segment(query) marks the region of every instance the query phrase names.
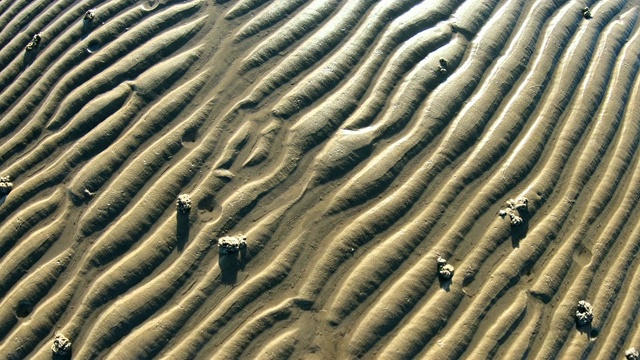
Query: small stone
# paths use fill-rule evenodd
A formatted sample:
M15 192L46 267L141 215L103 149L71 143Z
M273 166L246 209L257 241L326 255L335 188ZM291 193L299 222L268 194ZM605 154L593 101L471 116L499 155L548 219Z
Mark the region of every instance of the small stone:
M11 180L9 176L3 176L5 177L0 177L0 195L5 195L9 193L11 191L13 187L13 183L9 181Z
M625 351L625 356L627 360L639 360L640 358L640 352L633 347Z
M30 51L34 49L38 46L40 42L42 37L42 33L38 33L34 35L32 39L27 45L25 49L26 51Z
M187 194L183 194L178 196L177 203L177 208L179 212L184 214L188 213L191 209L191 200L189 195Z
M56 331L53 343L51 347L53 354L57 356L61 356L68 355L71 349L71 344L70 340L65 337L62 333Z
M592 15L590 11L589 7L584 7L582 10L583 17L586 19L592 19Z
M218 239L219 252L222 254L229 254L236 253L242 249L246 247L246 236L242 235L237 236L225 236Z
M593 310L592 305L587 302L583 300L579 300L576 312L576 320L579 326L587 325L591 323L593 319Z
M94 20L95 16L95 10L91 9L86 12L84 16L84 20L89 21L90 21Z

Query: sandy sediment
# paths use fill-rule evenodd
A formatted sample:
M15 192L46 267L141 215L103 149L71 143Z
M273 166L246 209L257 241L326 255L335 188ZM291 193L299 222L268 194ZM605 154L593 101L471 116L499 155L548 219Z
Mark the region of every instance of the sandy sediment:
M639 1L492 0L400 1L352 0L125 1L19 0L0 2L0 175L12 184L0 196L0 357L47 359L69 340L72 359L399 358L616 358L640 344L639 312L640 178L639 60L640 40ZM593 319L578 325L575 313L580 299L593 305ZM219 238L242 236L244 243L231 251L220 251ZM190 209L175 206L180 195L188 193Z

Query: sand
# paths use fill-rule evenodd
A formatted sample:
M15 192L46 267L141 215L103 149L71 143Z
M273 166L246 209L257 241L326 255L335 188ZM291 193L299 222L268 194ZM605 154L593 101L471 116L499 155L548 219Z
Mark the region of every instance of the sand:
M587 359L624 358L628 348L640 348L640 151L640 32L638 0L577 1L547 0L333 0L141 1L4 0L0 4L0 359L411 359Z

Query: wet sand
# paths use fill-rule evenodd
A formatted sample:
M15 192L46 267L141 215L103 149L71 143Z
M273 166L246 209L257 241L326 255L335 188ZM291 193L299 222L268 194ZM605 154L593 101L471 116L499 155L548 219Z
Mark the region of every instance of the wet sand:
M639 1L469 0L333 0L145 1L4 0L0 4L0 190L0 353L6 359L65 359L350 359L623 358L627 348L640 348L640 207L640 76ZM593 305L587 322L579 326L576 312L580 299Z

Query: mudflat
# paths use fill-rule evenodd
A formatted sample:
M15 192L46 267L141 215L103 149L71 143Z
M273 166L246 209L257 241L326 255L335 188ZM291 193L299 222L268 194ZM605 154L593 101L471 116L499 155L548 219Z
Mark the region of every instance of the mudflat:
M548 0L242 0L234 1L176 0L0 0L0 359L519 359L636 358L640 342L640 208L640 76L639 0L576 1Z

